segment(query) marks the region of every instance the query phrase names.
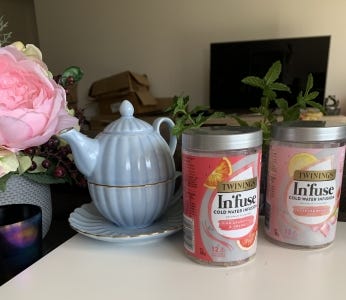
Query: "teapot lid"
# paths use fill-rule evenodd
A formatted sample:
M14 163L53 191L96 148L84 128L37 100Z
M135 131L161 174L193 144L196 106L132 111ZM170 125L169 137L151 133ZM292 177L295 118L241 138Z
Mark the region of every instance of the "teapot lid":
M106 126L103 132L106 133L118 133L116 134L123 133L138 133L151 130L153 129L150 124L133 116L134 112L134 108L130 101L124 99L121 104L119 110L122 117Z

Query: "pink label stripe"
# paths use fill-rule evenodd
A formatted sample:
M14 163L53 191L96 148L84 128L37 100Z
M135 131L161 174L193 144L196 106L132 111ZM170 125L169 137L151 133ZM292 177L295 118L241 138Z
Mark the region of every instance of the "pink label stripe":
M325 205L326 206L294 206L293 209L293 213L298 216L316 217L320 216L324 216L330 214L330 207Z
M220 220L219 221L219 228L223 230L237 230L249 227L254 224L254 216L247 216L245 217L236 219Z

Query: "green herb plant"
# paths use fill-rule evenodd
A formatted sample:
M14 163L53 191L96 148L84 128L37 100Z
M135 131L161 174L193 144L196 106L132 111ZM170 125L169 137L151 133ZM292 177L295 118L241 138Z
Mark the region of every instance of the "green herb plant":
M226 116L226 114L222 112L210 112L208 106L197 106L190 110L188 105L190 100L189 96L174 96L172 105L166 109L166 112L171 113L172 117L175 122L172 133L177 136L181 136L184 130L191 128L198 128L205 124L209 119L214 118L221 118Z
M322 105L313 100L320 94L316 91L312 91L313 85L313 78L312 74L308 74L308 76L305 91L300 91L296 99L297 99L296 103L290 106L285 98L278 98L277 92L284 92L291 93L290 88L286 85L277 81L282 71L282 66L280 61L275 61L263 78L252 76L245 77L241 82L245 84L262 90L262 95L260 101L260 106L252 108L250 108L251 111L260 115L261 116L260 120L255 122L251 125L262 129L264 141L266 145L269 141L272 124L278 121L278 116L282 117L282 121L289 121L298 120L302 110L308 107L313 107L323 112L325 111ZM248 123L236 115L230 115L237 120L240 125L247 126L249 125ZM273 104L275 104L273 109Z
M305 91L301 91L297 96L297 101L293 105L289 106L288 101L282 97L278 97L278 92L291 93L290 88L285 84L278 81L280 75L282 70L282 66L280 61L275 61L263 77L251 76L245 77L241 82L252 87L262 89L262 94L259 106L250 108L252 112L256 113L260 116L259 120L250 124L240 116L236 114L229 114L228 116L233 118L242 126L253 126L261 129L263 133L264 145L268 145L271 131L272 124L278 121L279 117L284 121L289 121L298 120L302 109L309 107L313 107L324 112L323 106L313 100L320 94L316 91L312 91L313 85L313 78L312 73L308 75ZM173 131L173 135L180 136L184 130L191 128L197 128L203 126L210 118L221 118L227 116L224 112L211 112L207 106L197 106L190 110L189 107L189 96L175 96L172 104L166 111L171 113L175 124Z

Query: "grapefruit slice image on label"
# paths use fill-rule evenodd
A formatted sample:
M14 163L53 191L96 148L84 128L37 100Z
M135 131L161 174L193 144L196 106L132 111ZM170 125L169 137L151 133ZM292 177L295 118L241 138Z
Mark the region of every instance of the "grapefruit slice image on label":
M289 162L288 167L288 172L290 177L293 177L295 170L303 170L314 164L318 162L318 159L313 155L309 153L303 152L302 153L298 153L292 156Z
M238 246L243 250L247 250L251 248L254 244L256 238L257 232L257 230L256 225L253 230L248 233L247 235L242 238L238 240L237 241Z
M223 157L219 164L216 167L207 178L204 184L204 186L211 189L215 189L219 183L225 180L232 174L232 167L230 161L225 157Z

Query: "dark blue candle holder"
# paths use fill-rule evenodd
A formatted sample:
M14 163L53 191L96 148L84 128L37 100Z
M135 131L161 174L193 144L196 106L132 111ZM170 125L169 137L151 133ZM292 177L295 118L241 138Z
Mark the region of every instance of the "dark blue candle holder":
M0 206L0 284L8 280L20 272L39 259L42 255L42 215L41 208L38 206L27 204L13 204Z

